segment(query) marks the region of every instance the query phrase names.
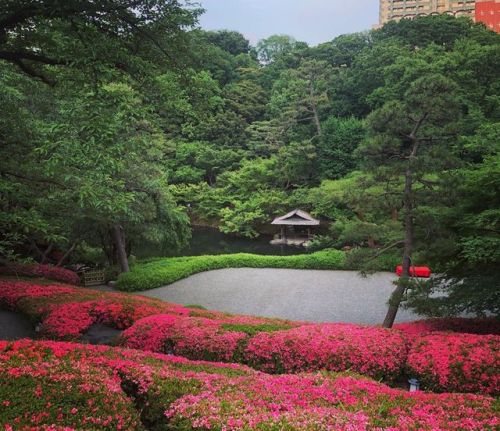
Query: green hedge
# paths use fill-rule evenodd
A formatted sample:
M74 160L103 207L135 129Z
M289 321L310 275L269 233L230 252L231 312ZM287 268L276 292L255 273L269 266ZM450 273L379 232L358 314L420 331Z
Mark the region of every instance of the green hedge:
M118 289L125 291L142 291L164 286L197 273L224 268L279 268L302 269L321 269L326 270L345 269L345 253L338 250L325 250L316 253L292 256L273 256L246 254L239 254L183 257L177 258L164 258L147 260L134 265L131 272L120 275L117 285Z

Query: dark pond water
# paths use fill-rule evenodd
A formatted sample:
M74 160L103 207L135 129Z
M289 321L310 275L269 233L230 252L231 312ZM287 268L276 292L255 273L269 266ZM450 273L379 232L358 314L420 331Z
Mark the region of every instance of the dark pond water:
M135 255L140 258L145 258L159 256L185 256L210 255L240 253L249 253L269 255L290 255L303 254L307 252L305 248L301 247L285 246L278 246L270 245L271 236L262 236L256 239L249 239L231 235L227 235L222 233L216 229L210 228L202 228L198 227L193 229L192 237L189 246L181 250L162 250L161 248L152 246L143 246L135 251Z

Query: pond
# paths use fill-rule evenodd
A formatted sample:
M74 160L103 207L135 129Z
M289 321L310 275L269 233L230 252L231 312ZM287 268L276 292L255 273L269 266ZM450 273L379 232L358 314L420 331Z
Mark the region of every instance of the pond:
M258 238L254 239L245 238L221 233L218 229L203 227L195 227L192 233L192 237L188 246L180 250L176 251L163 250L157 246L143 246L135 250L135 255L139 258L145 258L163 256L167 257L182 256L211 255L241 253L248 253L268 255L294 255L308 253L304 247L286 246L278 246L270 244L272 237L267 235L262 235Z

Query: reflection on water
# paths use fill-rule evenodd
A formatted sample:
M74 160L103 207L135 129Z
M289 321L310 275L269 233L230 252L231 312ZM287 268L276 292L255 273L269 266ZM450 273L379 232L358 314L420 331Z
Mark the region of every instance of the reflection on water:
M161 250L161 248L152 246L144 246L134 251L138 258L144 258L160 256L185 256L208 255L240 253L249 253L269 255L290 255L303 254L307 252L304 247L282 246L270 246L271 236L262 236L256 239L251 239L228 235L222 233L216 229L210 228L194 228L189 246L179 251L165 250Z

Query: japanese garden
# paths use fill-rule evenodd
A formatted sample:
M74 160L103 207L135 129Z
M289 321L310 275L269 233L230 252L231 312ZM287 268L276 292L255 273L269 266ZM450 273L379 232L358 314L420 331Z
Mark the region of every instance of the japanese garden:
M173 0L0 0L0 431L136 430L141 431L327 431L499 430L500 417L500 33L491 2L477 2L475 19L467 10L402 17L385 14L399 10L388 0L381 1L380 26L311 43L277 31L261 38L247 34L226 14L227 29L208 29L209 2Z

